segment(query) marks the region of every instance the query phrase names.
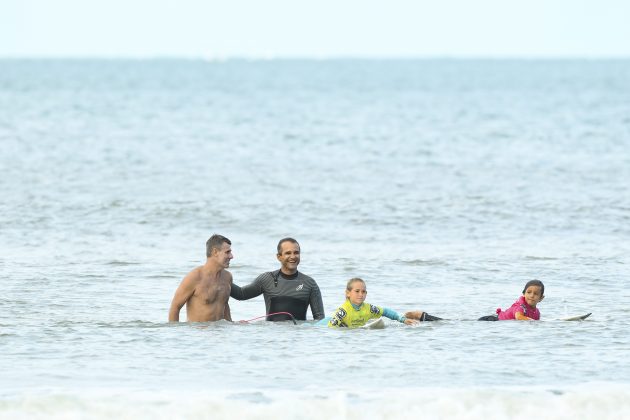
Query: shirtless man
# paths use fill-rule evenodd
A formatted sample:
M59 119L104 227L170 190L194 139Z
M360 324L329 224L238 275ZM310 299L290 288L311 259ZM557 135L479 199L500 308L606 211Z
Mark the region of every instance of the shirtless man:
M232 281L232 274L225 269L229 267L230 261L233 257L231 247L231 241L222 235L213 234L206 244L206 253L207 259L204 265L196 268L186 275L175 292L169 311L169 322L178 322L181 308L186 303L187 322L204 322L224 319L232 321L228 302Z

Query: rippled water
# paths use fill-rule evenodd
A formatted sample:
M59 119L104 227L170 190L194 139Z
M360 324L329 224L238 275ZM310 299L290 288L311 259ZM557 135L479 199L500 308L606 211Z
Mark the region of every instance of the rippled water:
M630 62L626 61L169 61L60 61L0 61L0 173L0 274L4 292L0 298L0 417L223 417L351 418L354 406L390 418L527 417L531 413L518 402L523 389L550 409L542 418L618 418L630 414L629 322L630 230ZM357 275L367 280L369 302L399 310L422 309L449 320L408 329L395 323L380 331L333 331L308 325L255 323L167 324L167 312L174 289L189 270L204 261L205 241L214 231L232 238L235 257L230 271L241 286L262 272L276 268L275 245L280 237L295 236L302 244L301 270L318 280L327 313L341 303L346 280ZM529 278L541 278L547 286L539 323L480 323L472 320L511 304ZM263 298L231 303L233 319L248 319L264 314ZM561 322L557 318L593 311L585 322Z

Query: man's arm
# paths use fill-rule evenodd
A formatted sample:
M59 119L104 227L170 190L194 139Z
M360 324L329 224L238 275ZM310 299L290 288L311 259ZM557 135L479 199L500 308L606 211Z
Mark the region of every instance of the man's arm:
M231 310L229 306L229 296L228 296L225 303L223 315L223 319L230 321L232 321L231 314ZM231 288L233 285L233 278L232 274L228 271L226 270L227 276L228 274L229 284Z
M319 320L325 318L323 302L320 290L316 282L313 281L314 285L311 290L310 297L310 302L311 310L314 320Z
M231 286L230 297L231 297L237 300L247 300L263 294L262 283L262 278L268 273L264 273L257 277L253 282L246 286L240 287L232 282Z
M181 309L194 293L196 284L197 276L198 278L197 270L193 270L184 278L176 290L169 310L169 322L179 322L179 314Z

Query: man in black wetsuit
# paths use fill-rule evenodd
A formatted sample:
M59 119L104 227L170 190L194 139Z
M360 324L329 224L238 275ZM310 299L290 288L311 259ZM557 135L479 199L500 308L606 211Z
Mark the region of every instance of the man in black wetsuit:
M250 284L241 288L233 283L230 296L237 300L247 300L263 294L265 299L266 313L287 312L291 313L295 319L306 320L306 314L309 304L314 320L325 318L321 294L318 286L314 279L297 271L300 260L300 246L294 238L284 238L279 241L277 248L277 258L281 265L281 269L271 272L267 272L260 275ZM291 319L289 315L280 314L267 316L267 321L282 321Z

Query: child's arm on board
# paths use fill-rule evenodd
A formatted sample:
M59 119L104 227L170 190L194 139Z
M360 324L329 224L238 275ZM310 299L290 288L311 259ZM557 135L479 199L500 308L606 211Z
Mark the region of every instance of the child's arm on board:
M407 318L403 315L401 315L394 311L388 308L383 308L383 316L384 316L390 319L403 323L407 325L413 325L419 323L416 320Z
M534 321L534 319L528 317L522 312L516 312L515 315L515 319L518 320L530 320Z

